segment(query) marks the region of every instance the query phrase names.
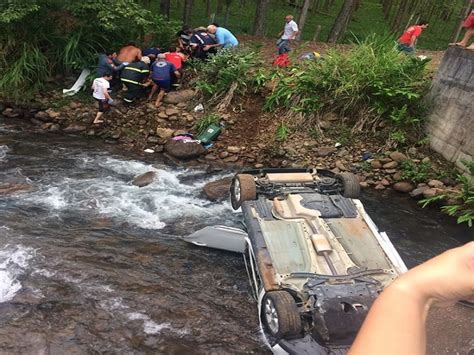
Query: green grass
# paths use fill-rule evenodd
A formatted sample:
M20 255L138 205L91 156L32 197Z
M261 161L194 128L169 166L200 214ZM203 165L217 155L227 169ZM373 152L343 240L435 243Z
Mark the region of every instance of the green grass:
M381 2L377 0L364 0L360 8L353 16L343 42L350 42L355 36L362 40L373 33L384 35L389 32L389 26L383 16ZM431 25L421 36L418 43L418 48L436 50L445 49L450 40L451 33L458 23L459 19L454 15L448 23L438 19L432 21ZM233 0L231 7L229 22L226 27L238 35L251 34L255 11L255 1L245 0L245 5L240 7L240 0ZM312 39L318 25L321 25L320 41L325 41L342 4L343 0L336 0L334 5L327 14L310 10L302 37L302 41L308 41ZM297 18L300 11L282 0L270 0L266 29L266 36L276 38L283 26L285 15L292 14ZM205 0L195 0L190 25L194 27L206 25L210 22L206 15ZM175 20L180 20L182 16L182 5L185 1L172 1L171 18ZM224 26L225 7L222 15L216 15L214 21ZM461 0L454 0L452 5L456 8L453 14L457 15L462 2ZM158 2L152 2L151 6L153 11L157 11ZM217 0L212 0L212 11L215 12ZM394 38L398 37L401 33L395 33Z

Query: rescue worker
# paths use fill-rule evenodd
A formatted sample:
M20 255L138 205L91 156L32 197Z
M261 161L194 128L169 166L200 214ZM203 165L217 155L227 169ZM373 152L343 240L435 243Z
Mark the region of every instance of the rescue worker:
M123 98L124 102L127 104L132 104L139 97L144 95L147 87L149 86L148 78L149 78L150 71L149 67L150 61L149 57L143 56L139 62L134 62L124 67L121 76L121 80L123 84L128 88Z
M198 59L206 60L209 54L215 54L216 50L215 46L217 42L211 34L207 33L207 28L199 29L193 34L190 40L190 45L193 51L193 56Z

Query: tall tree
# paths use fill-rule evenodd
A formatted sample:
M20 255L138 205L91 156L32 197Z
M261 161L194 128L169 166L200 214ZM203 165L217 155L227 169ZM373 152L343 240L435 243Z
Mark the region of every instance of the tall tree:
M302 32L306 21L308 12L311 2L311 0L304 0L304 2L301 11L298 23L299 31L297 37L298 41L301 37Z
M208 19L210 18L211 14L211 0L205 0L206 2L206 15Z
M257 0L257 2L253 31L254 35L263 36L265 33L265 22L267 9L269 1L270 0Z
M192 10L193 4L193 0L185 0L184 8L183 10L183 14L182 21L183 19L183 24L189 24L189 22Z
M221 15L223 11L224 4L224 0L217 0L216 16L217 15Z
M169 20L170 18L170 0L160 0L160 12L165 18Z
M226 26L227 27L230 15L230 11L232 2L232 0L225 0L226 4L226 9L225 13L224 26Z
M356 0L345 0L333 25L327 39L327 43L335 43L342 38L345 32L350 21L356 5Z

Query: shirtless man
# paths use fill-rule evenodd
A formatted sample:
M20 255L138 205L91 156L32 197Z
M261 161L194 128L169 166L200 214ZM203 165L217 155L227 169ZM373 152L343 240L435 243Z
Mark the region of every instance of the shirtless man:
M142 57L142 53L140 49L138 48L134 42L129 42L126 46L121 48L118 54L117 59L122 62L129 62L140 61Z

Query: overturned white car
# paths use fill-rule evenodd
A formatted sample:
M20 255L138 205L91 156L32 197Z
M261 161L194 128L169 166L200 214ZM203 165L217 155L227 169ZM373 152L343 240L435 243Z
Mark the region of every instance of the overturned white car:
M400 274L405 271L406 267L385 233L381 233L367 214L358 198L360 190L357 178L350 173L334 174L330 171L310 169L263 169L246 171L235 176L231 186L231 202L234 209L242 208L246 231L222 226L206 227L184 239L197 245L243 253L250 281L258 307L261 327L267 341L274 352L325 354L330 353L345 353L352 342L370 307L380 292Z

